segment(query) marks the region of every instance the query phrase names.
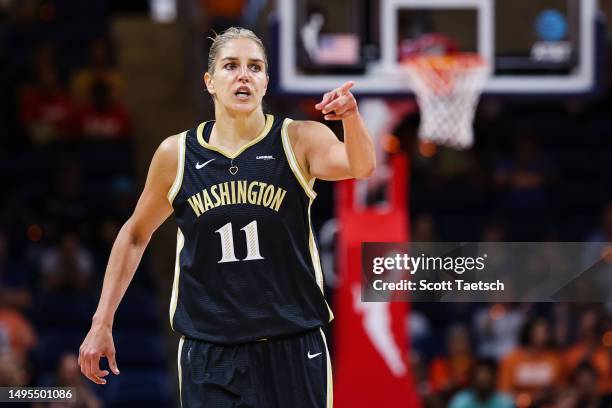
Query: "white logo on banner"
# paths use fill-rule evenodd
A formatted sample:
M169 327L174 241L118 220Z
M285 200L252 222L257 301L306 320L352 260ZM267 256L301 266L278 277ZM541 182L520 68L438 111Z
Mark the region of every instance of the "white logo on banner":
M359 314L363 314L362 323L365 332L373 345L383 359L394 376L401 377L406 374L407 368L403 359L401 349L396 343L392 332L391 323L391 316L388 302L361 302L361 292L359 284L355 284L352 288L354 310Z

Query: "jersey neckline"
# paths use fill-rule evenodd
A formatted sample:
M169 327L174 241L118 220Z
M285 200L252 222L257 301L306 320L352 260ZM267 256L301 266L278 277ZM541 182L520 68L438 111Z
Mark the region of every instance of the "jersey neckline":
M210 122L215 122L213 121L207 121L202 123L198 126L196 131L197 139L201 146L205 148L210 150L215 151L228 158L233 159L239 156L243 152L250 147L254 145L265 138L271 130L274 120L274 116L270 114L266 114L266 119L264 127L260 132L254 139L240 147L237 151L232 154L219 147L210 144L204 140L204 133L205 125Z

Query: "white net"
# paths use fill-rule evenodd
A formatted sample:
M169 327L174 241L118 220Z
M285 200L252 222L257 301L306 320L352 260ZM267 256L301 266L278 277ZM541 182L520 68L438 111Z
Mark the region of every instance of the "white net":
M480 56L473 54L457 54L441 56L423 56L412 58L403 64L410 78L411 85L416 95L421 114L421 122L419 130L419 137L423 140L460 149L470 148L473 144L473 133L472 124L478 101L480 95L490 72L490 67Z

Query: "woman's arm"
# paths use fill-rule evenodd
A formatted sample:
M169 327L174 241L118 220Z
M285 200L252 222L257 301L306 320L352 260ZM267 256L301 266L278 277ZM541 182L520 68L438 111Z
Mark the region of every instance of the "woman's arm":
M376 161L374 145L359 113L356 101L349 89L355 84L347 81L343 86L325 94L322 101L314 107L323 112L325 120L342 120L344 131L344 143L339 141L331 130L326 126L318 122L310 121L295 121L289 126L290 138L295 141L294 148L303 168L307 171L307 176L319 178L325 180L337 180L351 178L368 178L375 169Z
M119 374L115 358L115 350L112 335L112 328L115 312L133 277L152 234L168 217L173 210L166 196L175 178L178 159L178 136L171 136L162 142L152 159L144 189L138 201L134 212L121 229L113 245L105 274L100 300L92 321L92 325L79 350L79 364L84 375L97 384L106 384L103 378L110 373L106 370L100 370L99 363L100 357L106 357L114 374Z

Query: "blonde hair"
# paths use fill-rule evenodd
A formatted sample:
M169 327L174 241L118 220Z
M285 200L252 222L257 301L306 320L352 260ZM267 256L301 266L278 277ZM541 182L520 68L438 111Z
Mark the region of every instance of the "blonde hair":
M260 38L251 30L240 27L231 27L219 34L215 33L215 37L208 37L213 41L209 51L208 60L208 65L207 69L210 74L214 73L215 66L220 49L227 43L232 40L244 38L252 40L258 45L262 52L265 65L265 71L268 72L268 63L265 48Z

